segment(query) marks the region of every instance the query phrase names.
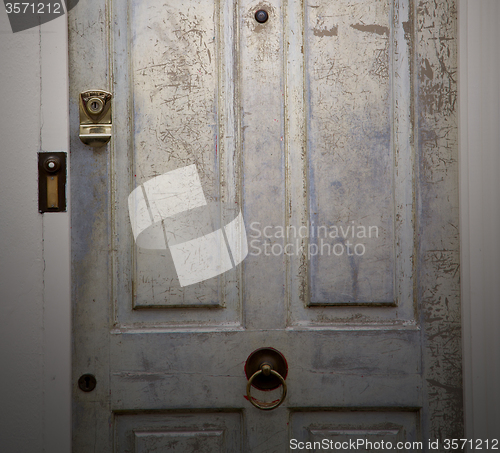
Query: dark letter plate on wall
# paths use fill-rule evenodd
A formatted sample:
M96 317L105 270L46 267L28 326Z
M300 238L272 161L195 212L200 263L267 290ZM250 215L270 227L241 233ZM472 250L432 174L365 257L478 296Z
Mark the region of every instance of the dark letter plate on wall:
M66 152L43 152L38 154L39 182L39 212L62 212L66 211L66 181L67 177L66 156Z

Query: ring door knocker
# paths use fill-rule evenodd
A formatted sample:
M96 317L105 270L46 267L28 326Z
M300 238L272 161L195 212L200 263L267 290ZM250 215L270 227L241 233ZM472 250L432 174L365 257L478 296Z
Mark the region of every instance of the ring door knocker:
M260 348L250 354L245 364L245 373L248 380L246 390L247 397L251 404L262 410L271 410L276 408L283 403L287 393L287 386L285 380L287 376L288 370L286 359L280 352L273 348ZM265 402L258 400L251 395L251 388L253 387L263 391L268 391L276 389L281 386L282 392L280 399L270 402Z

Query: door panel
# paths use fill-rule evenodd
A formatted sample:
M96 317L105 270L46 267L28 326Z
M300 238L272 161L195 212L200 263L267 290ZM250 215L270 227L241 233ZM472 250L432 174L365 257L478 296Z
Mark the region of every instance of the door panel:
M201 196L209 206L221 201L232 209L216 207L212 212L201 209L196 212L196 234L200 236L215 232L235 218L239 211L239 182L236 176L240 158L232 153L238 134L235 118L235 93L234 6L231 2L201 1L197 2L150 5L143 2L113 2L113 15L115 22L113 56L116 128L122 132L115 142L115 163L117 170L114 174L116 213L115 234L116 260L115 295L115 324L121 327L152 325L241 325L240 270L232 267L227 255L229 270L222 275L181 288L170 248L166 246L161 224L154 219L159 234L151 233L151 238L163 240L163 246L139 246L130 235L129 195L135 188L142 197L142 187L150 209L153 198L147 189L157 177L192 167L202 187ZM182 234L184 229L172 230L171 224L164 233ZM135 199L130 212L142 204ZM206 308L225 308L215 312ZM191 308L181 312L180 307ZM177 178L182 182L186 175Z
M288 77L290 94L287 104L290 121L288 197L292 250L305 250L290 256L291 288L291 309L289 313L289 325L343 324L347 320L367 322L383 321L397 325L414 324L416 316L413 291L415 230L413 185L415 180L414 159L411 148L413 95L410 73L411 41L407 31L411 16L409 2L319 2L304 7L304 27L297 19L302 12L299 3L292 2L289 17Z
M112 335L111 363L112 406L117 410L149 408L154 409L164 408L167 394L169 407L181 409L242 407L245 390L243 370L244 361L251 352L264 344L280 344L280 350L287 359L290 372L287 381L289 389L288 402L293 407L318 407L365 406L367 401L374 406L420 407L422 403L420 378L421 370L417 332L386 332L383 336L377 331L356 332L332 331L325 332L293 331L285 336L280 332L248 331L244 335L240 332L170 333L140 333ZM263 395L267 400L280 393L276 392L269 392L272 396ZM233 358L237 353L243 360Z
M120 414L115 417L115 427L116 451L125 452L149 453L174 452L182 453L189 452L218 453L229 453L241 450L241 414L235 413L206 413L194 414L172 413L170 414Z
M391 116L405 116L410 112L391 108L394 96L391 83L394 78L393 54L395 47L393 42L402 23L391 23L392 0L379 2L310 2L305 9L304 49L306 98L307 170L308 219L311 225L310 252L317 250L312 244L324 251L310 260L309 281L309 305L351 304L391 304L395 303L394 286L394 150L391 126ZM326 231L317 228L332 225L326 238ZM405 95L411 95L408 83ZM402 51L408 53L404 42ZM411 177L407 182L411 187Z
M293 412L291 418L291 431L290 438L297 440L296 445L300 442L311 442L316 451L322 451L318 446L327 447L331 449L344 450L354 449L352 445L356 445L356 451L371 451L378 449L392 449L387 447L388 443L395 449L399 442L405 443L410 442L409 448L405 450L414 451L419 450L418 445L412 443L419 442L419 418L417 412L367 411L338 411L333 413L315 412L311 413L305 412ZM342 448L333 448L336 444Z
M448 103L435 100L436 93L446 96L445 81L456 62L455 32L448 19L454 0L415 4L409 0L342 0L338 1L256 0L137 1L99 0L92 5L81 5L70 12L70 69L72 100L84 89L103 88L113 92L113 139L108 148L93 150L72 139L72 195L74 303L74 378L88 372L97 376L97 388L88 394L74 389L74 451L152 452L156 451L287 452L290 440L317 442L365 438L371 441L417 441L445 432L460 438L461 426L458 282L452 261L458 249L452 226L457 216L454 114ZM258 411L246 398L245 359L260 347L275 347L286 357L288 393L283 405L272 411ZM197 249L197 263L218 270L209 277L180 272L178 246L202 237L208 246L215 233L213 253ZM269 402L280 397L280 389L264 393L252 388L252 396ZM257 9L267 9L269 20L262 24L253 19ZM72 131L78 131L77 104L71 105ZM446 40L427 22L445 23ZM249 253L238 237L246 229Z

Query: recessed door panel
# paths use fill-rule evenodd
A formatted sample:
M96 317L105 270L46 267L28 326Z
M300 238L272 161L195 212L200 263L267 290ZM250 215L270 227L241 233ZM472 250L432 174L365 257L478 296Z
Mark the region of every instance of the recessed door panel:
M320 451L324 449L347 451L351 449L366 452L382 449L397 449L401 451L417 451L423 449L418 411L410 411L404 412L381 408L377 411L342 411L336 410L320 412L296 412L291 415L290 446L300 446L299 441L305 448L308 441L312 451Z
M394 67L392 59L394 30L392 18L393 2L387 0L380 2L316 2L305 6L304 54L307 92L306 97L308 157L307 161L309 222L310 226L310 304L361 303L394 303L394 152L391 123L393 93L391 82L394 76Z
M115 78L117 127L122 133L117 136L114 149L116 215L113 227L116 249L114 284L116 299L116 322L119 326L216 324L235 325L240 324L241 312L240 293L238 289L239 271L235 267L246 255L235 250L238 236L230 233L237 227L244 230L239 202L240 183L235 172L240 158L232 152L238 137L237 102L234 96L237 61L234 20L237 6L231 2L201 0L185 4L174 2L152 4L141 2L117 2L113 8L116 25L114 29L113 67ZM191 308L187 313L178 308ZM218 309L209 313L205 309Z
M414 270L412 256L415 238L413 213L414 199L414 151L410 143L412 130L411 113L414 97L410 76L412 49L407 32L411 8L407 1L388 2L318 2L304 5L304 22L291 24L288 75L293 95L289 97L288 111L293 125L288 142L290 221L286 226L291 276L291 309L289 322L292 326L367 321L398 324L415 322L412 281ZM302 85L306 88L302 99L297 95ZM298 14L299 6L291 10Z
M119 453L125 452L136 453L161 453L165 452L180 453L192 452L215 453L230 453L241 451L241 415L237 413L171 413L124 415L116 415L115 435L116 441L114 452Z

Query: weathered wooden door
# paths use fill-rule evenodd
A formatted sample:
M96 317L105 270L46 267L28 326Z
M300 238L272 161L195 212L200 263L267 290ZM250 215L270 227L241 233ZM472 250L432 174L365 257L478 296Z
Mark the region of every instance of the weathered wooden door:
M422 448L398 443L423 441L462 437L461 372L458 258L456 83L456 13L454 0L183 0L97 0L81 3L69 13L72 142L71 146L74 351L74 452L283 452L308 447L307 441L339 449L337 442L388 442L405 452ZM287 397L277 409L257 410L246 398L245 361L251 352L264 346L278 349L288 362ZM79 142L78 94L93 88L112 92L113 135L109 146L93 149ZM96 388L90 392L80 391L76 381L85 374L96 376ZM267 393L252 388L252 396L268 403L280 397L281 388ZM261 24L254 16L257 10L266 10L269 19Z

